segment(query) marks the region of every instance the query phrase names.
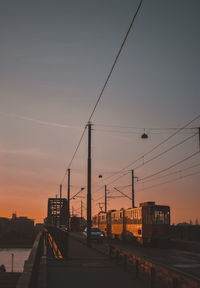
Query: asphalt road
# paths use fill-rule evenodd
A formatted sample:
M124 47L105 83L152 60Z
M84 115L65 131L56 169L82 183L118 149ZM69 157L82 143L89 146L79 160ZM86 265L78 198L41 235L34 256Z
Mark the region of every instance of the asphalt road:
M93 288L101 288L103 287L108 288L113 287L117 288L128 287L143 288L148 287L148 283L143 279L135 279L132 274L123 271L122 267L117 266L104 255L96 251L77 241L70 237L69 238L69 254L67 260L61 259L55 259L47 258L47 288L58 288L69 287L78 288L82 287Z
M98 245L103 245L108 246L106 245L112 244L113 246L122 248L127 250L135 255L150 261L156 264L167 266L173 269L173 267L177 271L183 272L192 277L198 278L200 282L200 253L191 252L180 250L168 248L160 248L144 247L136 245L132 243L126 243L119 240L108 240L104 239L103 244ZM83 240L85 239L80 232L70 232L71 235L78 238Z

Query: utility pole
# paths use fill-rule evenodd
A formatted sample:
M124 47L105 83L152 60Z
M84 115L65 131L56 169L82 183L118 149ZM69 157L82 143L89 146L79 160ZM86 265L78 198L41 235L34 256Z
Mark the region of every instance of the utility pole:
M14 253L11 254L12 258L12 270L10 271L14 272Z
M55 219L56 221L55 222L57 228L57 212L58 214L57 209L57 193L56 196L56 215Z
M88 159L87 176L87 245L90 246L90 242L91 228L91 124L89 121L88 126Z
M199 134L199 152L200 150L200 127L198 128Z
M134 183L134 179L136 178L138 182L138 177L135 177L134 175L134 170L131 170L132 185L132 208L136 207L135 206L135 192Z
M60 184L60 218L59 225L61 228L61 206L62 192L62 184Z
M105 213L107 213L107 186L105 184Z
M83 227L83 207L82 198L81 200L81 231Z
M62 197L62 184L60 184L60 200Z
M134 170L131 170L132 182L132 208L136 207L135 206L134 195L135 197L134 192Z
M67 224L67 229L69 232L69 228L70 214L70 169L68 169L68 203L67 204L68 208L67 206L68 211Z

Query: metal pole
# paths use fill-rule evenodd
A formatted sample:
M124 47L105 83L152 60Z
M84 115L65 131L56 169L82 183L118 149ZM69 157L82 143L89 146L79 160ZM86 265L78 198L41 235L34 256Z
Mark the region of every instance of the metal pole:
M136 207L135 206L134 199L134 170L131 170L132 174L131 172L132 176L132 208Z
M55 222L57 228L57 193L56 195L56 215L55 220L56 218L56 224Z
M88 159L87 182L87 244L90 245L91 226L91 124L89 121L88 126Z
M12 252L11 256L12 254L12 272L14 272L14 254Z
M200 150L200 127L198 128L199 132L199 152Z
M83 224L82 226L83 220L82 222L83 218L83 211L82 198L81 201L81 231L83 227L82 228Z
M62 197L62 184L60 184L60 200Z
M60 222L59 220L59 226L61 226L61 206L62 192L62 184L60 184L60 220L59 218Z
M68 211L67 224L67 228L69 232L69 228L70 214L70 169L68 169L68 205L67 203L68 207Z
M107 213L107 186L105 184L105 213Z

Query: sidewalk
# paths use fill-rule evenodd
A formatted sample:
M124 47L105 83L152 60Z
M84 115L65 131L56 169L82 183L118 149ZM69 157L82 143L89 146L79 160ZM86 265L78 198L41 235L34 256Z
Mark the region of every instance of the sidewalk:
M122 267L116 265L107 257L79 242L70 237L69 238L69 256L67 260L59 259L48 259L47 264L47 288L59 288L63 287L74 288L84 287L91 288L98 288L103 287L107 288L114 287L116 288L129 287L142 288L146 287L141 279L134 279L133 274L125 272L123 272Z

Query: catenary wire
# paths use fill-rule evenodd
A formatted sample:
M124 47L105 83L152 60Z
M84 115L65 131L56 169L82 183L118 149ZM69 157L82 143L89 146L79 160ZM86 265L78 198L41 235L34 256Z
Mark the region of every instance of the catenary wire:
M200 171L197 172L193 173L192 173L182 176L180 176L174 179L170 180L157 184L147 187L143 188L144 189L137 190L137 192L141 192L145 190L149 190L149 189L153 188L169 183L177 181L183 178L189 177L192 176L199 174L200 174Z
M165 139L148 151L129 164L123 167L123 168L109 176L105 177L104 181L109 179L113 177L118 174L122 173L125 170L136 163L140 160L141 160L146 156L151 153L159 147L165 143L180 132L181 131L187 127L192 123L200 118L200 114L199 114L190 121L173 133ZM128 172L120 176L112 181L111 184L113 183L124 176L130 172ZM98 191L103 187L100 187L100 189L96 190L96 192Z
M142 181L143 180L151 178L164 172L172 168L173 168L178 165L188 160L196 155L200 153L198 150L197 152L196 152L185 158L175 163L170 166L159 171L155 173L144 177L138 180L138 182Z
M172 175L178 174L183 172L197 167L200 166L200 163L197 164L183 169L180 169L176 171L172 172L162 176L158 177L142 182L137 183L139 182L137 180L136 184L140 184L139 185L147 183L161 179ZM128 185L121 186L117 186L117 188L124 190L125 189L132 186L132 184L128 184Z
M134 14L131 22L120 47L118 52L112 65L105 82L101 91L99 95L92 111L89 117L88 122L88 124L91 120L94 113L101 98L109 80L116 64L119 57L125 44L132 27L138 13L141 7L143 0L140 0L140 1L137 8L135 13ZM68 169L70 168L73 161L81 143L86 130L86 126L87 127L86 125L81 135L80 139L73 155L70 162L69 161ZM66 170L64 176L62 179L62 184L67 173Z

